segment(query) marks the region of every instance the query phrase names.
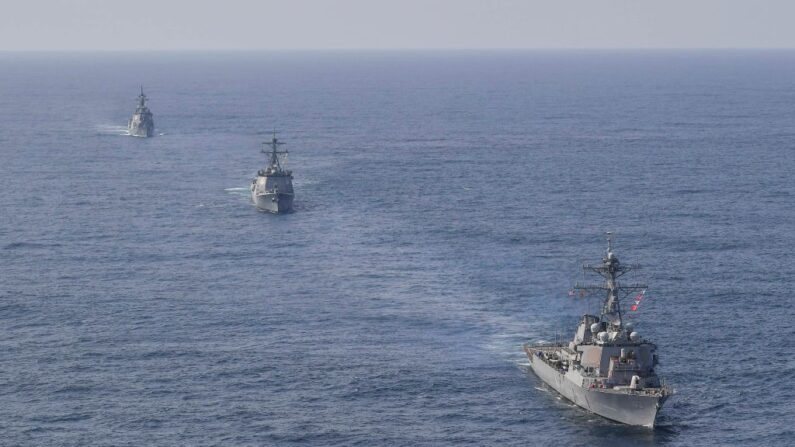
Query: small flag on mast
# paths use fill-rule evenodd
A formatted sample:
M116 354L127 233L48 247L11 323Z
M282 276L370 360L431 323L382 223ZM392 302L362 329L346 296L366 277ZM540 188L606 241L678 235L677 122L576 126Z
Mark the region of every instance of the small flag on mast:
M645 296L646 289L644 289L636 296L634 300L634 304L630 307L631 311L637 311L640 303L641 303L641 301Z

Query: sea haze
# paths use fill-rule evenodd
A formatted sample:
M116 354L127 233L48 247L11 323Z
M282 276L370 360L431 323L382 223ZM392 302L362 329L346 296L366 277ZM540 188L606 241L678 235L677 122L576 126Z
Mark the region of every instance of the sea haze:
M7 445L589 445L775 445L792 442L794 353L795 211L795 51L586 52L511 52L0 54L0 436ZM597 302L567 297L572 283L583 280L580 263L601 259L606 230L615 232L618 257L646 267L630 279L651 285L634 319L640 333L658 342L662 374L678 392L662 409L656 430L628 428L587 413L561 400L526 370L521 344L572 335L579 315ZM296 213L280 216L259 213L251 206L247 186L265 160L259 149L273 127L281 131L295 175ZM149 97L159 136L143 140L122 135L141 83Z

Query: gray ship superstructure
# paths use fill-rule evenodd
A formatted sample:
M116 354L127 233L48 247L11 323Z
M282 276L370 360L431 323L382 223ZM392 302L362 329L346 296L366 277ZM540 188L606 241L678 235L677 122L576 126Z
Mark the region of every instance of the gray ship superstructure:
M620 300L637 291L645 291L646 286L642 284L624 284L618 279L638 266L621 264L612 249L609 232L607 254L599 265L584 265L584 271L600 275L604 280L602 284L574 286L582 293L592 292L605 293L600 315L583 315L571 342L540 345L525 345L524 349L530 361L531 368L539 378L578 406L609 419L631 425L653 427L658 411L666 400L673 392L655 372L658 361L656 345L640 336L622 313Z
M149 137L154 136L154 127L153 114L146 105L147 98L141 86L141 92L139 96L136 109L132 117L128 123L128 131L129 135L139 137Z
M258 171L257 175L253 180L250 188L253 202L259 210L275 213L284 213L292 211L294 194L292 182L292 171L284 169L282 165L284 159L279 157L285 157L289 152L278 150L279 146L285 144L278 140L274 131L271 141L263 144L262 152L268 155L269 159L267 167Z

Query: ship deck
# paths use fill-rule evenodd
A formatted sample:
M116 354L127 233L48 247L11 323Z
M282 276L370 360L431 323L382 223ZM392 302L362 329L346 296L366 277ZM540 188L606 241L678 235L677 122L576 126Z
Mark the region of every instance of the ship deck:
M593 392L599 392L613 394L617 394L666 397L673 394L673 390L663 383L659 388L651 388L633 389L624 386L595 386L588 388ZM542 345L524 345L524 349L527 355L531 358L539 353L551 353L557 351L562 351L572 354L577 354L566 345L560 344L544 344ZM563 376L569 369L564 369L559 361L551 362L544 354L536 357L548 366L554 369ZM582 368L578 368L580 375L596 382L600 382L606 384L606 377L601 376L585 372Z

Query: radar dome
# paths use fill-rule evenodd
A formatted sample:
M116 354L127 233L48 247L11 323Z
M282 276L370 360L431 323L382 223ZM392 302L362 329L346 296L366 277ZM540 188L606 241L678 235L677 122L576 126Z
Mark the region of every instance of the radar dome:
M598 323L593 323L590 327L591 332L596 334L600 327L600 324Z
M597 336L597 337L600 341L604 343L605 342L608 340L608 336L607 332L599 332Z
M636 342L634 341L638 341L640 337L638 333L636 332L631 332L629 336L631 341Z

